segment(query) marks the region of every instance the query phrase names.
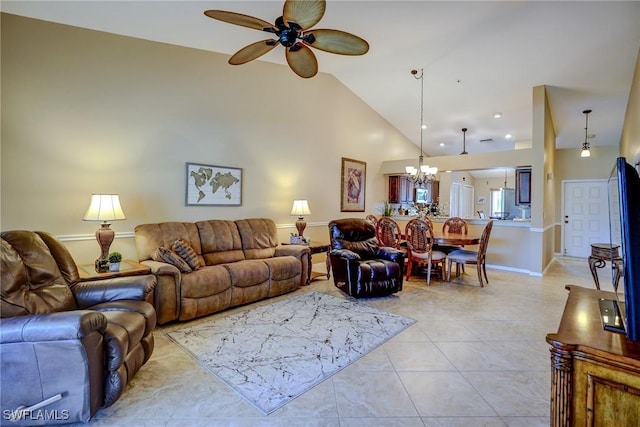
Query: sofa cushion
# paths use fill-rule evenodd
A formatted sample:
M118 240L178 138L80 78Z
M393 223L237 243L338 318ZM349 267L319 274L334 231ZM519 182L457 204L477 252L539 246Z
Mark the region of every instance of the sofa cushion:
M224 220L208 220L196 222L201 241L203 259L206 265L216 265L244 260L245 256L242 250L242 244L239 232L235 222Z
M184 261L186 261L192 270L198 270L201 266L199 262L198 257L195 251L184 239L179 239L174 242L172 246L172 250L176 252Z
M188 274L182 275L181 298L201 298L217 294L229 289L232 285L230 276L227 270L222 266L207 266L199 269Z
M224 264L224 266L229 272L231 279L232 286L237 287L247 287L264 284L269 282L270 272L268 265L263 260L247 260L228 264Z
M277 281L291 278L299 276L301 273L301 263L295 256L282 256L263 260L263 262L269 266L270 276L272 279Z
M185 240L195 251L201 257L202 251L198 229L194 223L182 222L162 222L164 223L146 224L139 225L134 228L137 253L139 261L151 260L151 254L159 247L163 247L170 248L176 240L181 239ZM205 265L203 260L200 265Z
M261 218L253 218L251 219L243 219L235 221L242 241L242 246L246 259L259 259L270 258L275 255L275 247L278 246L277 231L275 223L271 219Z
M151 258L155 261L167 263L173 265L179 269L183 273L188 273L192 271L192 269L188 263L180 256L176 253L169 249L163 247L159 247L151 254Z

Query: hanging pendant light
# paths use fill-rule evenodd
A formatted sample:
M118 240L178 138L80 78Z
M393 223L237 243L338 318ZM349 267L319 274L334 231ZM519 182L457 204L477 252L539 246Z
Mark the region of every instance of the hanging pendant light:
M466 150L466 134L467 128L462 128L463 136L463 151L459 154L464 155L468 154L468 152Z
M585 114L585 139L583 144L582 145L581 153L581 157L590 157L590 145L587 139L588 137L588 115L593 111L589 109L583 111L583 114Z
M438 169L437 167L431 167L428 165L424 165L423 146L423 132L426 127L424 123L424 90L423 69L420 70L420 75L418 76L418 71L414 69L411 72L415 79L421 80L421 101L420 124L420 154L418 160L418 167L410 166L406 166L405 169L406 173L410 176L414 183L420 186L428 182L435 180Z

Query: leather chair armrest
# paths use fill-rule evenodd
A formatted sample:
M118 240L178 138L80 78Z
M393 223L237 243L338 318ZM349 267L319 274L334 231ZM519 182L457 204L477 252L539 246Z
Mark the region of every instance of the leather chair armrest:
M120 277L111 279L97 280L77 283L72 289L77 301L78 307L84 309L104 302L120 300L135 300L142 301L146 300L148 295L153 292L157 283L156 276L151 275L147 275Z
M384 259L395 262L401 265L404 265L404 252L398 249L389 247L380 247L376 254L376 257Z
M0 344L10 343L56 341L81 339L95 331L103 333L107 325L107 319L101 313L89 310L77 310L73 311L5 318L0 321Z
M275 256L294 256L299 259L306 254L310 254L310 250L308 246L300 245L280 245L275 248Z
M334 249L330 251L330 256L334 256L343 258L351 260L360 260L362 259L360 255L355 252L352 251L347 249Z
M119 311L127 311L141 314L146 320L146 331L145 336L155 328L157 321L156 311L152 305L144 301L121 300L117 301L114 301L102 303L91 307L91 310L94 310L98 312Z

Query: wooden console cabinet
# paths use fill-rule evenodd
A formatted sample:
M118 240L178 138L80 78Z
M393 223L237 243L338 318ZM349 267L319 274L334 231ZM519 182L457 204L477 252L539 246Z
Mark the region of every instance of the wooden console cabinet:
M640 426L640 342L629 341L624 334L603 330L598 302L599 298L614 299L613 293L571 285L567 287L569 295L557 333L548 334L545 339L551 346L551 414L550 426Z

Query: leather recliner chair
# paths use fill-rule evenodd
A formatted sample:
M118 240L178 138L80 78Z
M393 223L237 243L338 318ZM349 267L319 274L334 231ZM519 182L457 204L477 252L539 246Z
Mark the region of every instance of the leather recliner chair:
M155 275L146 275L80 282L77 266L65 246L51 234L20 230L1 232L1 244L0 379L1 406L3 421L11 418L11 425L41 425L60 424L79 421L86 422L102 407L108 407L118 399L129 381L152 354L154 343L153 330L156 324L156 313L151 303L156 282ZM53 402L39 408L43 401Z
M382 296L402 291L403 281L404 253L396 248L378 246L375 227L369 220L356 218L332 220L329 224L331 250L329 254L335 285L347 294L357 298L361 297Z

